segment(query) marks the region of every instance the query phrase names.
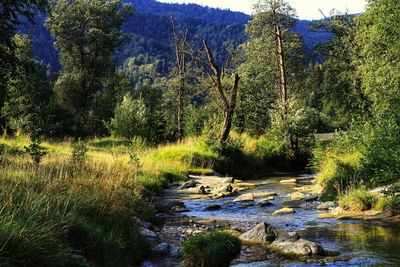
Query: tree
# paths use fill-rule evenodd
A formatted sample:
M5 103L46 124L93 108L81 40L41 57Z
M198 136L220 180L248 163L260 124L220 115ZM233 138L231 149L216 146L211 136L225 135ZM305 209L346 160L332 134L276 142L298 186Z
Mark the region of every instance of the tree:
M390 113L393 114L399 114L400 108L400 45L398 41L400 37L400 15L397 11L399 6L399 2L395 0L382 0L378 1L371 1L367 10L364 14L357 18L357 42L361 47L360 51L361 57L359 72L361 77L362 87L369 100L372 102L374 115L379 116Z
M115 114L110 123L111 131L115 136L125 138L126 140L130 140L134 137L143 135L143 132L146 120L146 107L144 102L142 98L137 99L133 99L131 95L127 94L121 103L116 106L115 110Z
M233 81L231 87L227 86L224 80L224 78L226 71L223 67L222 69L216 64L213 53L205 40L203 42L204 54L206 61L200 56L196 56L193 50L191 52L192 57L196 63L200 65L203 69L209 78L219 101L220 106L223 111L223 115L224 119L220 134L218 141L220 144L224 143L228 139L232 124L237 102L237 98L239 87L239 82L240 78L238 73L234 71L233 77ZM227 60L228 63L231 60Z
M276 102L285 102L290 95L298 94L303 86L302 82L305 76L304 71L307 60L305 53L305 46L300 36L294 32L295 20L294 21L295 11L284 1L272 0L259 0L255 6L255 14L250 22L246 26L246 32L249 38L247 43L243 45L244 54L243 62L239 68L243 81L242 83L245 89L241 91L240 100L240 108L244 125L250 125L250 128L257 124L256 129L251 130L256 133L261 134L267 130L270 120L268 112L273 107Z
M14 70L8 72L7 79L5 99L4 105L1 110L2 117L6 120L8 128L16 132L21 131L26 133L30 132L31 123L39 123L42 125L36 125L44 130L46 117L46 109L50 101L52 94L51 89L46 76L46 69L33 60L31 39L28 36L16 34L12 41L15 45L15 55L17 62Z
M91 1L81 0L70 1L60 0L56 4L47 20L46 24L55 40L55 45L60 55L60 59L63 69L55 85L56 98L61 107L74 118L74 128L78 135L87 135L94 130L88 128L88 121L101 121L96 116L97 104L94 100L95 95L102 92L102 82L115 68L112 57L114 51L124 40L121 27L127 15L132 14L132 6L124 5L118 0L109 1L103 0L95 0Z
M36 13L38 11L44 12L47 6L47 0L15 0L11 1L5 0L0 0L0 77L0 109L2 108L5 100L6 89L4 91L7 81L6 76L10 74L10 71L14 70L17 63L17 60L15 56L15 52L16 46L14 36L16 32L16 28L27 20L28 22L33 24ZM0 115L0 129L5 127L5 122Z
M179 81L179 85L177 90L178 94L177 101L178 102L177 119L178 139L182 139L184 134L183 130L184 128L183 122L184 114L184 103L185 87L187 67L187 59L186 61L187 53L187 41L188 29L184 30L182 33L179 33L176 27L173 16L171 14L171 22L173 30L173 35L175 52L176 62L176 67L178 71Z
M320 83L321 92L320 97L322 115L327 119L328 126L330 126L331 130L339 128L347 128L355 116L367 116L368 105L365 95L362 91L361 86L360 76L357 71L360 58L360 50L361 44L357 44L355 37L356 33L356 24L354 15L332 13L329 19L315 25L318 30L324 30L334 35L330 42L319 44L316 51L325 59L321 66L322 76Z

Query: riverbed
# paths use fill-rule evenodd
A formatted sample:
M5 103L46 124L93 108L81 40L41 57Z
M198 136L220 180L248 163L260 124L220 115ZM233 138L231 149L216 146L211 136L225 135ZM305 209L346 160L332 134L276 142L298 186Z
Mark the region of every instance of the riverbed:
M338 261L326 264L326 266L400 266L400 227L389 225L351 220L325 219L319 219L318 215L327 211L309 210L296 208L296 213L276 216L271 215L273 211L282 208L282 203L290 199L290 194L294 192L298 184L283 184L279 181L298 177L274 177L269 178L245 181L256 185L256 187L241 193L274 192L278 194L275 199L272 206L262 207L255 205L244 208L241 203L233 203L234 196L217 199L196 199L183 201L190 211L183 214L195 219L213 219L222 221L255 224L265 222L285 231L295 231L299 233L305 238L320 243L323 247L340 252L342 256L349 259L345 261ZM277 266L275 262L262 261L244 264L236 266ZM278 266L314 266L313 264L295 263L278 264ZM214 211L204 211L209 205L220 205L222 209Z

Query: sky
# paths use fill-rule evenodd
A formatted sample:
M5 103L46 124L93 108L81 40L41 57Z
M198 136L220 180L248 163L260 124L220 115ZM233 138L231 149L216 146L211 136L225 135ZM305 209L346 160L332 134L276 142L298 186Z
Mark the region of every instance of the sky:
M319 10L320 8L325 15L329 15L330 11L333 9L344 12L347 11L352 14L357 13L364 12L367 0L289 0L290 5L295 8L300 19L319 19L323 17ZM240 11L248 14L252 14L252 7L255 0L156 0L160 2L175 3L194 3L211 7L216 7L224 9L230 9L236 11Z

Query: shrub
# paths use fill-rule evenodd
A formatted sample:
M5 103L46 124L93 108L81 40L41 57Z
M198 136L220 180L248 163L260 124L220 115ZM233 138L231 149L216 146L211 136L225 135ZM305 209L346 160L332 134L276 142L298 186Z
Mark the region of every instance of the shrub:
M248 174L246 171L249 167L248 163L246 156L243 151L244 144L240 139L236 140L231 138L221 144L216 141L211 139L207 141L207 144L218 156L215 162L214 167L216 171L224 175L244 176Z
M111 131L115 136L124 138L128 140L135 136L142 135L143 133L144 126L146 122L146 116L147 110L144 102L142 98L137 99L133 99L131 95L127 94L124 98L122 102L116 106L115 111L115 115L110 124Z
M390 210L397 214L399 214L400 212L400 196L396 195L398 196L391 196L387 197L379 198L375 206L375 209L383 211L386 210Z
M213 233L202 234L192 237L183 243L183 254L185 261L185 266L190 267L220 267L229 266L229 263L239 255L241 250L241 244L239 239L231 234L226 232L211 232Z
M352 211L362 211L371 209L375 204L377 202L377 198L368 190L364 187L361 187L357 188L353 186L350 186L345 192L344 194L340 194L339 197L339 203L341 207L349 209Z
M29 146L25 146L25 151L30 155L35 168L38 168L41 162L43 157L48 153L46 148L42 147L41 144L41 140L38 138L32 138L31 143L30 142Z
M72 154L72 159L73 163L79 166L82 166L86 161L88 157L87 152L88 152L88 148L86 144L82 141L79 138L78 142L73 145Z

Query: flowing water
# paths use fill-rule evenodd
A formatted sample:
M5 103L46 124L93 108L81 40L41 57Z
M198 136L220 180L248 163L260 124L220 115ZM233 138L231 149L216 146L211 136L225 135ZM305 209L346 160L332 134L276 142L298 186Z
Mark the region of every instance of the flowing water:
M283 202L290 200L290 195L298 185L294 184L281 184L279 180L294 178L292 177L281 177L277 178L269 178L261 180L248 181L257 185L257 187L244 192L262 192L271 191L279 194L273 202L276 205L267 207L251 206L247 208L242 208L240 203L232 203L233 197L211 200L189 200L185 201L186 206L191 210L187 215L199 218L241 222L251 222L258 223L264 221L280 229L287 231L297 231L305 238L320 243L323 247L333 250L340 251L341 256L349 257L350 261L329 263L325 266L400 266L400 227L350 220L324 219L319 219L317 216L325 211L296 209L296 213L292 214L273 216L270 214L275 210L280 209ZM215 211L203 211L209 205L221 205L223 209ZM265 262L242 266L277 266ZM321 266L319 265L292 263L283 266Z

